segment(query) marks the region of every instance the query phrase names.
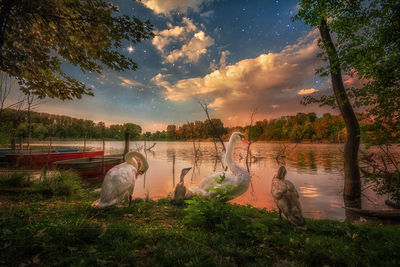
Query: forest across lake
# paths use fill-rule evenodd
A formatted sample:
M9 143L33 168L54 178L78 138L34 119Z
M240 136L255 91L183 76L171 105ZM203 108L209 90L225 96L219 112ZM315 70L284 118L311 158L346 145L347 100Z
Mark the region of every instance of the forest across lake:
M73 140L82 139L101 140L104 136L105 140L124 140L125 133L129 133L132 140L170 141L189 140L210 140L218 136L225 140L229 139L230 134L234 131L244 132L251 141L278 141L328 143L341 143L345 141L346 135L345 125L341 116L326 113L319 117L314 113L298 113L294 115L273 119L266 119L258 121L251 125L226 127L221 119L214 118L202 121L198 120L180 125L171 124L167 126L165 130L152 132L143 132L141 126L135 123L113 124L106 126L104 122L95 123L95 121L64 116L30 111L31 120L29 124L27 111L20 111L13 109L7 109L2 112L2 123L0 127L0 144L8 144L11 139L27 139L29 135L36 140L52 139L57 140ZM362 114L358 114L362 132L361 136L362 140L367 137L368 133L362 126L370 124L370 119ZM28 133L31 128L31 134Z

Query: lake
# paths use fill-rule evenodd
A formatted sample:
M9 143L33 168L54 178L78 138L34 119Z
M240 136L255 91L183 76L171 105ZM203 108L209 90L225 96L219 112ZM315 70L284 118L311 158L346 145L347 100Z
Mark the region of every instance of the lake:
M243 195L230 202L244 205L248 204L258 208L277 209L270 193L271 185L271 180L278 170L277 155L284 151L285 158L280 158L281 162L287 167L287 173L286 178L294 183L298 190L303 210L304 216L308 218L345 220L345 213L343 199L343 144L301 144L257 143L251 145L252 154L251 173L252 181L248 191ZM150 167L145 176L140 176L135 186L135 197L144 198L147 194L154 199L165 197L171 192L178 180L182 168L192 167L191 171L185 176L185 185L198 185L203 176L215 171L222 170L221 162L217 160L213 142L196 142L196 146L200 152L196 162L193 142L168 142L156 141L154 148L146 153ZM376 196L372 190L368 189L363 191L362 206L367 209L376 209L387 208L384 204L384 198ZM124 142L114 141L105 141L105 154L123 153ZM242 143L235 148L234 157L237 163L245 167L246 144ZM102 141L88 141L85 146L92 150L102 150ZM54 146L82 147L84 142L55 142ZM144 141L130 142L130 150L138 150L144 153ZM146 148L150 147L154 142L146 142Z

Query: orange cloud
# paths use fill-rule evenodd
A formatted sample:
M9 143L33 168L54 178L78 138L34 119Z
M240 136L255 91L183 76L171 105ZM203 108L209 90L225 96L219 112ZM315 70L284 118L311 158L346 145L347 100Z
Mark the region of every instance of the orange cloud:
M211 0L142 0L141 2L148 8L152 10L157 14L163 14L167 15L172 11L176 10L180 12L185 13L189 10L187 9L192 9L193 11L198 12L201 5L208 2L211 2Z
M143 86L143 84L139 82L131 80L127 78L120 76L118 77L121 81L120 85L125 87L142 86Z
M300 40L295 44L286 46L281 52L262 54L256 58L246 59L225 67L225 58L228 53L222 56L220 67L205 76L179 80L173 83L169 82L169 76L160 74L153 77L152 82L165 89L165 99L172 101L187 101L195 99L209 102L209 107L215 109L220 117L225 118L233 116L237 113L247 114L252 108L257 107L261 115L279 116L283 111L287 112L302 109L299 103L301 98L299 94L311 93L318 90L313 88L300 90L308 84L315 71L322 63L316 56L319 51L317 43L317 32L313 31Z
M351 87L358 88L363 87L367 82L372 81L374 80L372 79L359 79L355 70L352 70L353 74L352 76L351 76L347 74L343 76L344 85L347 87Z
M309 88L311 89L302 89L297 91L297 94L300 95L306 95L311 94L315 92L320 91L314 88Z

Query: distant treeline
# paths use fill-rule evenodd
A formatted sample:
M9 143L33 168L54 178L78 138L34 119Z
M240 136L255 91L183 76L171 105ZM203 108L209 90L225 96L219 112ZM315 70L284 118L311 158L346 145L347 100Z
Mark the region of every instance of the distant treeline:
M304 141L327 142L335 143L344 141L346 136L345 126L343 120L340 116L325 113L322 117L318 118L315 113L299 113L294 116L284 116L279 119L273 119L260 121L256 121L253 126L238 127L224 127L220 119L212 119L212 122L207 120L203 122L201 121L190 122L180 126L172 125L168 125L166 131L158 131L152 134L149 133L148 138L152 140L166 139L171 140L208 139L215 138L215 131L225 140L229 139L230 134L235 131L239 131L245 133L249 139L256 141L284 141L299 142Z
M341 116L326 113L321 117L317 117L316 113L298 113L293 116L283 116L279 119L275 119L256 121L253 125L249 125L244 127L225 127L220 119L214 119L202 121L189 122L180 126L174 125L168 125L166 130L153 133L148 132L144 134L148 140L189 140L193 139L197 140L212 139L219 135L225 140L228 140L232 132L237 131L244 132L251 141L278 141L301 142L312 142L341 143L345 141L346 137L346 130L344 122ZM361 137L362 141L365 139L366 133L364 126L369 124L370 120L362 114L357 114L361 128Z
M87 120L74 118L67 116L56 115L44 113L32 112L30 112L31 130L31 138L36 139L43 140L51 138L58 139L77 139L81 140L85 138L90 139L100 139L104 138L110 140L123 140L127 131L132 139L140 136L142 129L139 125L132 123L118 124L106 126L103 122L94 123L92 120ZM19 111L12 109L6 109L2 111L0 118L0 139L1 143L8 143L10 139L20 137L27 138L29 133L28 112L26 111Z
M219 135L226 141L234 130L246 133L249 139L261 141L322 142L338 143L345 141L346 133L344 122L340 116L325 113L322 117L317 117L315 113L299 113L294 116L284 116L278 119L256 121L253 126L237 127L225 127L220 119L190 122L179 126L170 124L165 131L148 132L142 133L142 127L133 123L117 124L106 126L103 122L95 123L91 120L78 119L67 116L55 115L45 113L31 112L31 138L42 140L51 138L60 140L65 139L99 139L104 138L108 140L124 140L125 133L129 133L132 140L193 140L210 140ZM17 137L27 138L29 130L28 115L27 111L19 111L11 109L2 110L0 118L0 141L4 144ZM363 118L359 116L362 124Z

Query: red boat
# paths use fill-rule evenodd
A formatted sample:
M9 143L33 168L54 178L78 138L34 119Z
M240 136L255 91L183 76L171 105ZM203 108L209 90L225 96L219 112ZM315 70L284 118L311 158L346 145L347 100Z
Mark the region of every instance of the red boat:
M95 151L75 152L77 151L69 152L35 152L33 151L29 153L17 154L7 154L6 157L8 162L13 166L34 168L35 169L39 169L45 167L45 166L52 167L53 163L57 161L76 159L91 157L99 157L103 156L103 151Z
M53 166L57 167L59 169L72 169L78 172L81 176L89 181L93 181L97 180L101 178L103 174L103 165L104 167L104 175L110 169L114 166L123 162L123 155L109 155L109 156L99 157L93 157L77 159L67 160L54 162Z

